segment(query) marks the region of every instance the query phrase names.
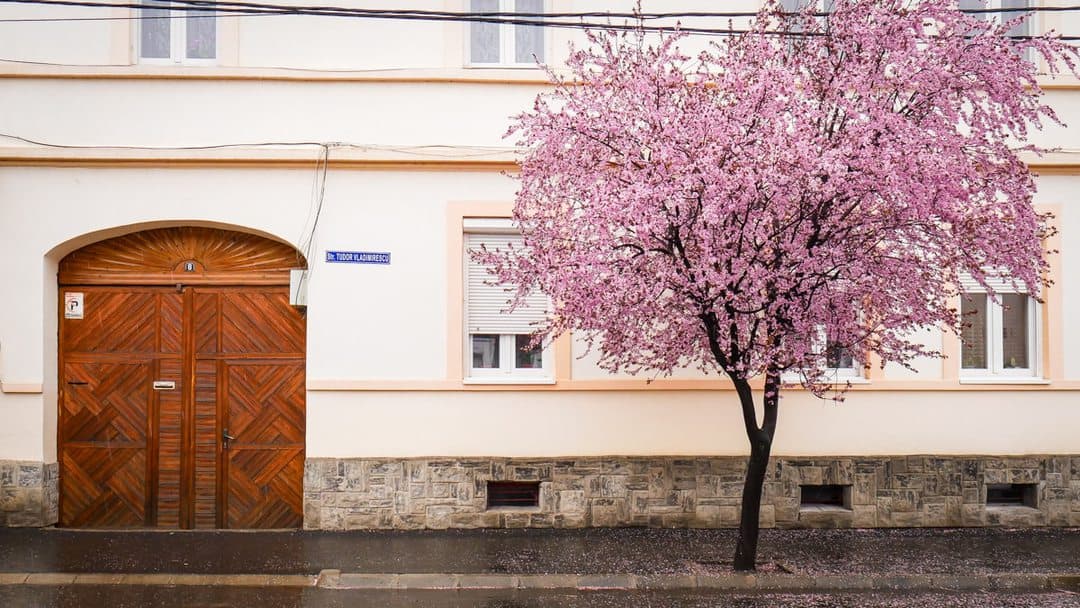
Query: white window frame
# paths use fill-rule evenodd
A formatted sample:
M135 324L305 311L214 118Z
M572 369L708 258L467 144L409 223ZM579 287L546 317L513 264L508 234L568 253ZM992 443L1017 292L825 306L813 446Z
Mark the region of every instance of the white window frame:
M990 12L973 14L973 16L985 21L993 20L996 24L1000 25L1023 14L1021 11L1004 13L1000 12L1003 4L1002 0L984 0L985 6L980 7L996 12ZM1032 36L1039 32L1043 31L1041 17L1041 13L1037 12L1029 16L1024 25L1026 32L1020 35ZM1026 8L1033 8L1039 5L1039 0L1026 0ZM1029 49L1026 54L1026 59L1033 60L1033 51Z
M222 30L220 22L215 13L206 11L205 15L214 19L215 31L215 46L213 58L190 58L186 56L187 44L187 10L182 8L169 9L170 13L182 13L181 17L172 15L167 19L170 27L170 54L168 58L142 57L142 26L150 20L138 19L134 20L137 25L133 28L133 39L134 55L137 63L152 65L172 65L213 66L218 65L221 49L221 38ZM167 2L154 2L162 6L149 6L146 8L163 8ZM143 9L133 9L136 18L143 13Z
M535 61L516 62L516 45L514 35L515 24L497 24L499 35L499 62L473 62L471 55L472 28L474 23L466 23L464 44L465 68L537 68ZM548 57L552 45L549 34L549 28L542 28L543 57L539 58L541 62L550 61ZM516 0L498 0L499 4L498 11L506 13L516 12ZM545 0L542 7L544 13L549 11L550 2ZM465 0L467 10L471 11L471 0Z
M827 357L827 340L824 327L819 327L813 343L814 355L819 355L822 365L823 376L830 384L862 384L871 382L864 375L862 367L853 356L853 367L826 367ZM798 370L788 370L782 374L782 381L791 384L801 383L803 373Z
M468 325L469 303L469 267L471 263L469 256L469 234L488 235L511 235L518 234L519 230L509 218L463 218L463 227L464 234L462 254L463 272L463 315L461 320L463 331L463 384L555 384L553 368L554 350L550 343L543 344L541 355L541 368L516 368L516 336L529 334L515 333L471 332ZM474 335L499 335L499 368L473 368L472 337Z
M1004 348L1003 327L1003 317L1004 309L1000 298L992 297L981 287L965 286L962 297L983 297L987 299L986 342L988 368L963 368L963 339L959 339L961 349L957 362L960 382L974 383L999 381L1004 382L1019 382L1042 381L1042 339L1041 304L1028 294L1027 318L1027 342L1029 366L1025 368L1005 368L1001 359ZM1024 291L994 285L996 295L1012 294L1027 295Z

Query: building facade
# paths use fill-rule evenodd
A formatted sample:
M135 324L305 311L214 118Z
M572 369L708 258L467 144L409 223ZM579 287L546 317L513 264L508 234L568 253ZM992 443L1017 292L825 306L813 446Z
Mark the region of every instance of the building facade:
M657 379L607 373L572 335L532 350L520 338L535 320L527 310L507 317L465 253L471 245L514 238L508 219L515 190L513 142L502 138L510 119L549 86L532 57L559 65L580 30L503 25L300 16L216 16L151 9L87 8L24 4L0 8L0 266L6 279L0 301L0 526L215 528L302 527L311 529L737 525L746 443L737 400L726 379L688 371ZM842 356L829 363L854 384L844 404L822 401L795 387L785 394L761 513L764 526L1080 526L1080 326L1069 320L1080 305L1080 204L1080 147L1072 144L1080 110L1080 82L1063 76L1046 84L1048 101L1072 130L1047 124L1034 141L1054 151L1029 161L1038 178L1037 206L1056 213L1052 286L1042 303L1016 293L1004 305L973 298L983 324L964 339L929 329L922 338L948 357L860 371ZM582 12L597 5L569 0L412 0L393 8L443 11ZM1036 14L1032 27L1080 35L1080 13ZM663 2L663 11L703 9L692 2ZM757 10L755 0L725 3L725 10ZM604 8L626 12L632 3L611 1ZM376 2L351 1L352 8L386 8Z

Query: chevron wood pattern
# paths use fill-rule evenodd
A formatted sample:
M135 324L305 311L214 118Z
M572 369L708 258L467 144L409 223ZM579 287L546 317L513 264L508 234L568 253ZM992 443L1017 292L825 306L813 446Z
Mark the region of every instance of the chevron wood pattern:
M61 264L61 291L84 292L84 319L60 319L61 389L59 425L61 472L61 525L77 527L203 527L284 528L302 525L302 479L305 449L305 318L288 304L287 269L298 265L298 255L289 247L250 235L199 228L153 230L91 245L68 256ZM175 270L191 259L197 262L196 281L174 281ZM151 390L154 380L173 381L174 390ZM237 440L223 442L225 429Z
M69 363L65 365L64 376L75 383L65 388L60 415L61 448L60 453L60 490L62 495L60 524L64 526L94 525L108 527L146 525L148 406L151 363L141 362L115 364Z
M62 319L63 331L63 349L72 353L154 353L157 347L156 326L158 311L158 301L155 293L147 291L133 292L127 289L80 289L64 289L63 291L81 291L84 295L84 319Z

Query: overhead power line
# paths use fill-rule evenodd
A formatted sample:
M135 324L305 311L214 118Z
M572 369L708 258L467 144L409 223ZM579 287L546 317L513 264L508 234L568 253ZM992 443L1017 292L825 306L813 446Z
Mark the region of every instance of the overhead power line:
M678 25L650 25L649 21L680 19L731 19L756 17L759 13L744 11L616 12L608 11L558 12L467 12L391 9L368 9L331 6L305 6L254 2L203 0L178 0L174 2L141 2L73 0L0 0L0 4L22 4L95 8L125 8L137 10L170 10L169 16L148 16L144 14L122 17L92 17L0 19L0 23L25 22L164 19L186 17L186 12L203 12L223 17L278 16L309 16L442 22L486 23L553 28L625 30L638 30L650 32L679 32L708 35L727 35L747 33L747 30L729 27L694 27ZM1080 6L1019 7L968 9L964 11L971 14L1002 13L1077 12ZM774 35L813 35L813 33L776 31ZM638 22L634 24L611 22L620 19ZM1080 37L1062 36L1061 40L1080 40ZM810 15L827 16L825 12L815 12ZM1026 39L1032 36L1011 36L1015 39Z

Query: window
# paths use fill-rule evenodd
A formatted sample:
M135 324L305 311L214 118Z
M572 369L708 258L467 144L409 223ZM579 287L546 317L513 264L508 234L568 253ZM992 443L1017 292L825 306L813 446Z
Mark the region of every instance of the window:
M1013 20L1026 14L1025 9L1030 8L1032 4L1031 0L959 0L958 6L960 10L969 10L989 9L993 12L985 12L973 13L972 16L983 21L992 21L997 24L1001 24ZM1034 16L1029 16L1029 18L1007 30L1006 35L1022 37L1033 35L1033 22ZM1033 60L1034 56L1030 49L1024 52L1024 59Z
M472 22L469 24L468 63L474 66L534 66L536 62L545 60L545 36L543 27L526 25ZM545 0L470 0L470 10L474 13L544 13ZM533 21L538 18L523 15L520 19Z
M523 240L508 220L465 219L465 312L466 338L465 342L466 380L477 382L550 382L552 378L550 350L541 345L531 345L532 334L545 319L548 307L548 298L540 293L532 293L525 303L512 312L505 312L514 294L513 286L489 284L494 280L487 267L472 259L470 252L485 247L489 250L523 247Z
M156 2L144 0L139 22L137 46L139 59L144 63L169 63L210 64L217 58L217 22L212 12L183 10L169 10L169 2Z
M835 342L827 341L824 352L825 358L825 366L827 370L827 374L833 377L840 382L862 377L858 365L853 356L850 348Z
M961 377L1003 377L1034 378L1038 375L1039 339L1039 307L1037 302L1025 293L1017 292L1004 281L994 281L991 285L997 294L996 301L970 278L964 278L962 282L961 312L963 325L961 336Z
M1030 0L959 0L958 8L963 11L970 11L984 9L990 9L994 12L985 12L973 13L972 16L983 21L992 20L1000 24L1017 18L1025 14L1024 9L1030 8L1031 4ZM1009 29L1006 35L1013 36L1026 36L1031 35L1032 23L1030 18L1021 23Z
M825 382L840 383L845 383L849 382L860 383L865 381L860 364L855 360L851 348L827 338L825 326L820 326L813 344L813 352L822 367ZM782 374L782 381L793 384L802 382L802 373L797 369L790 369Z

